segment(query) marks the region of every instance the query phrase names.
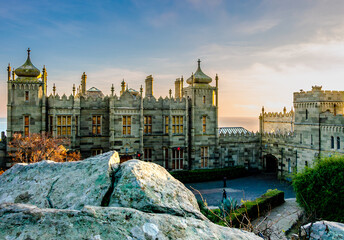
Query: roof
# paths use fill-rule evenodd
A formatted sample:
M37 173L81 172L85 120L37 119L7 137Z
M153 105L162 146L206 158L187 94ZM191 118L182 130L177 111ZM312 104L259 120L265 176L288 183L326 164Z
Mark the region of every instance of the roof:
M102 92L100 90L95 87L91 87L91 88L86 91L88 92Z
M198 67L196 71L192 76L187 79L187 83L190 84L192 84L192 79L194 79L194 83L208 84L212 82L212 78L203 73L202 69L201 71L200 62L202 61L198 60Z
M25 63L21 66L14 70L15 74L19 77L37 77L40 75L40 71L32 64L30 57L30 49L27 50L28 54L27 59Z
M242 127L221 127L223 128L219 128L219 134L244 134L251 133L248 130Z

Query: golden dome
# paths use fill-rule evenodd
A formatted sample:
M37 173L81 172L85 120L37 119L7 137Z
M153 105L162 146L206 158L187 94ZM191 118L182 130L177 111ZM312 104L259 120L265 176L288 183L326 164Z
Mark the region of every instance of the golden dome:
M26 61L23 65L19 67L15 70L15 74L19 77L36 77L36 78L40 75L40 71L33 65L30 59L30 49L28 49L27 52L28 52L28 56Z

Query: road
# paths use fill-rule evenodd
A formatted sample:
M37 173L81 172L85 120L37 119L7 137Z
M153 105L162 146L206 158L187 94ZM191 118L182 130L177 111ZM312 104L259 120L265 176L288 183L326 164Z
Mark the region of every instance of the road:
M195 195L197 199L201 199L200 194L196 191L191 189L193 188L198 190L206 201L209 206L218 206L221 201L223 189L225 189L227 193L227 196L237 199L238 203L240 204L241 199L248 200L252 200L260 196L265 193L269 189L277 189L285 192L285 198L295 198L295 193L291 185L283 181L277 180L275 176L269 175L260 174L231 180L227 180L227 187L225 188L222 186L224 185L223 181L218 181L195 183L189 183L185 184Z

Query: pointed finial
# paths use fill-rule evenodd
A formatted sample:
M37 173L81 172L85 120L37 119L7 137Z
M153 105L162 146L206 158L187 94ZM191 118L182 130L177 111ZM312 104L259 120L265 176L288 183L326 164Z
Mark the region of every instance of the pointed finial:
M198 62L198 68L200 68L200 66L201 60L199 58L197 62Z
M28 53L28 57L30 57L30 53L31 51L29 47L27 51Z
M75 96L75 84L73 84L73 89L72 90L73 92L73 96Z
M143 92L143 88L141 84L140 91L141 96Z
M182 83L184 81L183 76L182 74L181 79Z
M53 87L53 95L55 96L56 91L56 87L54 82Z
M264 113L264 105L262 108L262 112Z
M13 68L12 75L12 80L15 80L15 68Z
M114 94L114 84L112 84L111 91L112 97Z
M216 72L216 76L215 79L218 80L218 74Z
M170 88L169 93L169 97L172 98L172 90Z

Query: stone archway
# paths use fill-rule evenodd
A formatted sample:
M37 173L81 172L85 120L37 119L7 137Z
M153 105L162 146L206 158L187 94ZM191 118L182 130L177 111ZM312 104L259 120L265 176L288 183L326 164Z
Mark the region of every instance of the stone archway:
M269 173L277 173L278 169L278 160L275 156L271 154L268 154L264 156L265 160L265 171Z

